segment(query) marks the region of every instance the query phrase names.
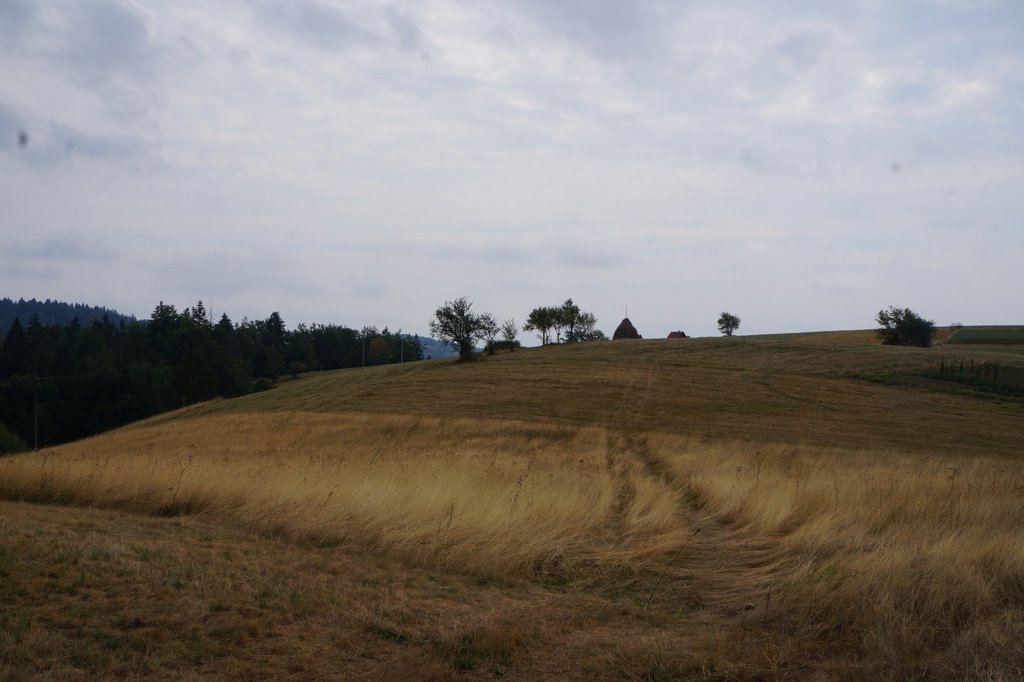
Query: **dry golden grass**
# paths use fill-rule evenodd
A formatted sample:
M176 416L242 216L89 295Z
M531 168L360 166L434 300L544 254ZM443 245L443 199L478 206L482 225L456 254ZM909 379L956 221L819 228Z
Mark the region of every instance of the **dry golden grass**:
M848 648L845 653L864 665L881 666L895 677L914 676L927 669L933 676L1010 679L1024 672L1024 641L1024 464L1019 460L915 455L881 452L812 449L785 445L680 443L675 436L655 436L650 439L651 455L680 487L691 492L709 516L740 545L771 547L759 556L763 565L747 572L747 579L758 583L761 594L754 606L766 622L793 636L819 641L836 640Z
M273 632L300 642L299 628L260 625L244 640L274 662L274 676L339 675L473 677L663 679L907 679L1017 679L1024 674L1024 412L1021 401L864 380L930 367L942 350L882 348L860 333L843 333L830 345L824 336L599 344L511 353L466 366L439 362L310 376L263 394L198 406L61 448L0 459L0 498L116 509L167 517L149 520L276 538L259 565L290 557L292 591L317 598L275 601L278 616L322 628L333 618L348 624L345 647L370 647L379 661L325 658L299 643L292 656L263 646ZM222 647L189 664L189 647L162 630L175 620L168 616L145 637L145 657L132 637L95 642L88 631L61 636L95 653L80 669L98 675L175 675L229 661L228 675L248 677L253 671ZM0 611L1 665L73 677L66 659L47 654L37 640L46 633ZM48 601L17 557L25 551L45 562L45 543L27 531L21 545L0 545L0 571L18 578L28 612L45 615ZM310 585L292 574L318 551L347 558L361 581L387 562L388 585L367 591L342 575ZM226 606L237 628L266 615L233 600L231 584L185 577L183 591ZM77 552L75 562L59 561L58 588L80 572L103 589L103 574ZM432 586L404 587L403 579L425 572L434 580L457 581L459 590L426 596ZM967 358L1024 362L1013 352L968 349ZM202 575L236 571L208 555ZM19 526L13 506L4 506L0 525ZM247 542L234 536L217 542L228 553ZM123 621L128 605L107 605ZM19 628L37 638L10 639ZM56 544L49 558L68 554ZM167 598L153 586L151 600Z
M742 650L755 651L760 634L706 632L681 622L657 604L646 610L641 602L651 585L625 583L617 593L519 581L496 581L426 570L346 547L322 547L252 534L206 516L150 517L109 510L0 502L0 678L14 680L378 679L382 680L695 679L735 679L745 677Z
M643 466L622 452L621 439L601 429L478 420L449 420L392 416L308 414L291 412L205 417L189 421L184 431L175 423L119 431L104 438L101 450L94 440L0 460L0 497L125 509L149 514L200 513L228 518L247 527L325 544L344 542L397 555L420 564L485 575L524 575L533 570L564 571L581 562L629 563L678 543L677 502L665 486L643 474Z

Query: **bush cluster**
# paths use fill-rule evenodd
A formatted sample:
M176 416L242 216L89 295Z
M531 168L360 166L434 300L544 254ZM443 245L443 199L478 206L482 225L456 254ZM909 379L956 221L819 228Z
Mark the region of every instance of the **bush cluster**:
M882 338L883 343L889 345L897 345L930 347L935 331L935 323L918 315L908 308L902 308L891 306L882 310L876 315L876 320L880 326L877 331Z

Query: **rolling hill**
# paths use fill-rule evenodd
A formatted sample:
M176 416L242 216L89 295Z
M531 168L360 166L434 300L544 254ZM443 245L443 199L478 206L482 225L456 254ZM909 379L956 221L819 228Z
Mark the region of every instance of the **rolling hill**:
M442 679L777 679L1010 678L1024 666L1024 427L1024 401L989 379L944 373L949 366L1024 368L1024 346L969 344L922 349L883 347L869 331L746 338L608 342L518 350L459 365L450 359L311 374L259 394L198 405L68 445L0 460L0 671L52 677L354 677Z

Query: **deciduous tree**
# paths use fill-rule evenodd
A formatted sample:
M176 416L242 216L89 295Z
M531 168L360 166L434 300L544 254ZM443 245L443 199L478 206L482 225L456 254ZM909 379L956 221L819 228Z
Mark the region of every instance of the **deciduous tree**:
M586 315L570 298L566 300L558 310L558 317L565 331L565 339L567 343L578 342L577 331L581 321L581 316Z
M880 326L877 330L884 344L893 345L911 345L925 347L930 347L935 330L935 325L933 321L927 320L915 313L911 309L892 306L882 310L876 315L876 321Z
M458 351L460 360L464 361L472 359L475 345L479 342L491 339L497 334L498 326L492 315L485 313L477 315L471 311L472 303L464 296L452 301L446 301L444 305L436 309L434 317L429 324L431 335L448 344Z
M516 343L516 339L518 332L518 326L515 320L510 318L503 323L501 329L503 338L510 350L514 350Z
M596 328L596 317L591 313L585 312L580 315L575 332L577 342L578 341L606 340L606 337L602 331Z
M722 312L717 322L718 328L723 335L732 336L735 330L739 328L741 321L739 317L728 312Z
M554 316L554 310L549 307L538 307L531 311L526 322L523 327L523 331L531 332L536 331L543 345L547 345L550 340L550 332L555 323Z
M591 313L581 310L570 297L560 306L535 308L530 314L523 328L524 331L537 331L544 346L552 342L551 335L554 331L554 343L560 343L564 341L568 343L605 337L596 327L596 317Z

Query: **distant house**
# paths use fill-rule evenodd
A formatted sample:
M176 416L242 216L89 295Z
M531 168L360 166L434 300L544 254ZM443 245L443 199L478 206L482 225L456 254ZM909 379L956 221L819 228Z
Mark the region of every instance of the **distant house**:
M673 331L668 334L667 339L673 339L688 338L684 331Z

